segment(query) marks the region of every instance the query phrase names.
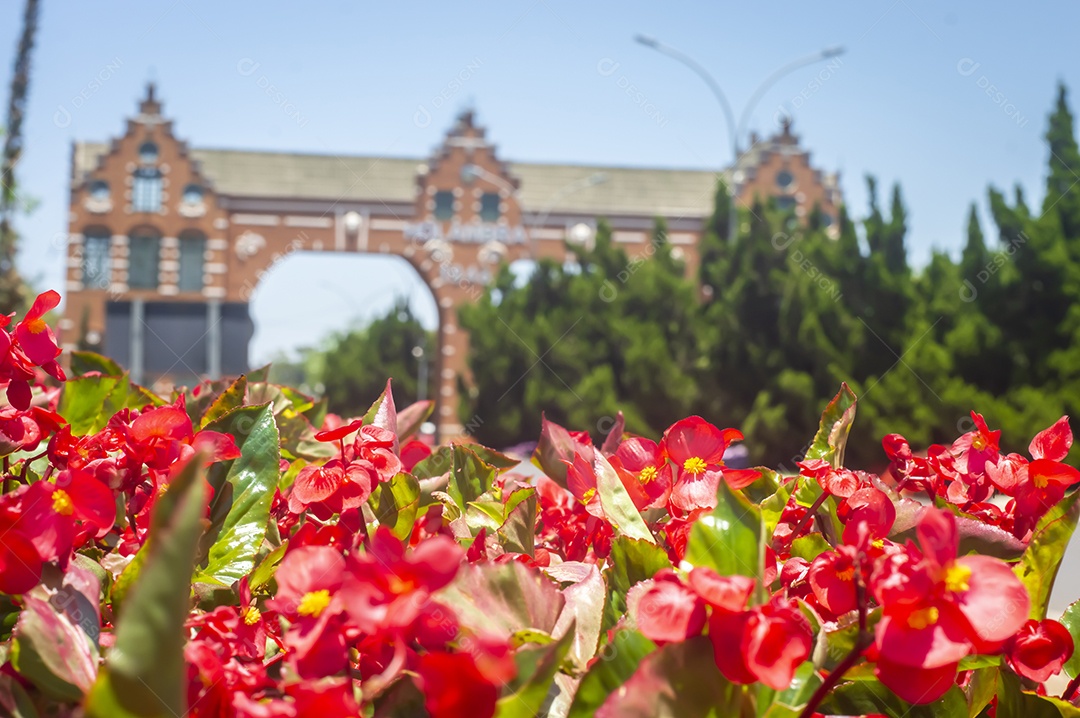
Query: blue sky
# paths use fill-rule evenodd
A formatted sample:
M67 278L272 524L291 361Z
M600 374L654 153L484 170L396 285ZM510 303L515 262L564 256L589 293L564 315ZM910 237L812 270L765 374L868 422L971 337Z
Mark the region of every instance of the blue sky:
M765 75L790 60L836 44L847 48L840 63L803 69L778 83L757 106L750 128L771 133L779 107L794 109L795 127L820 168L842 172L842 188L856 217L866 210L863 176L872 172L885 187L900 181L910 210L909 239L913 262L923 263L933 248L959 252L970 201L985 205L986 186L1023 184L1032 203L1041 201L1046 152L1042 137L1058 80L1080 92L1080 55L1074 43L1080 5L1072 3L973 3L908 0L810 3L486 1L455 3L104 1L92 3L44 2L26 126L26 154L17 174L24 192L41 202L31 217L21 218L23 271L41 288L61 286L71 141L104 140L118 134L149 79L155 80L179 135L196 146L426 157L461 108L471 102L504 157L516 160L717 168L730 161L730 143L719 106L699 79L681 65L631 41L636 32L650 34L692 56L712 72L738 112ZM385 309L397 294L412 294L417 311L433 325L434 304L419 279L402 260L294 257L265 279L253 308L258 327L252 359L259 360ZM11 0L0 5L0 57L5 100L22 3ZM286 113L254 80L266 76L296 109ZM654 109L649 113L620 87L621 76L636 86ZM260 63L254 75L239 70Z

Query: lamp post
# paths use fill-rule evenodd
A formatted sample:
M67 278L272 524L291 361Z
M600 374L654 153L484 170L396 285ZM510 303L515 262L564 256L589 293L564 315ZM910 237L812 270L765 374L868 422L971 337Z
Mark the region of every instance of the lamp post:
M423 401L426 399L428 378L428 364L426 354L422 345L418 344L412 348L412 356L418 360L418 390L417 401Z
M838 56L844 52L842 47L832 47L792 61L780 67L764 79L750 96L737 124L730 104L717 82L706 69L692 58L677 49L664 44L652 36L636 35L635 41L672 58L687 66L705 82L722 107L731 142L732 162L730 174L726 185L730 206L729 213L728 236L729 241L734 242L738 226L736 200L735 175L740 154L740 140L744 133L751 113L766 91L772 87L779 79L802 67Z

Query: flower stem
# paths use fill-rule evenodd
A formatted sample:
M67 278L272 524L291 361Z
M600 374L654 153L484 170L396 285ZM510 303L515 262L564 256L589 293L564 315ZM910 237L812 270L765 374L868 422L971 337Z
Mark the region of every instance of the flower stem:
M1071 703L1078 688L1080 688L1080 672L1078 675L1072 679L1061 696L1062 700Z
M859 617L859 633L854 646L842 662L833 669L814 693L800 714L800 718L809 718L814 715L820 705L829 693L840 681L846 672L852 668L861 657L870 644L870 635L867 630L867 603L866 590L863 584L861 570L861 552L855 556L855 579Z
M796 538L799 534L815 517L817 512L828 496L828 492L824 492L816 499L814 503L800 521L791 534L792 538Z

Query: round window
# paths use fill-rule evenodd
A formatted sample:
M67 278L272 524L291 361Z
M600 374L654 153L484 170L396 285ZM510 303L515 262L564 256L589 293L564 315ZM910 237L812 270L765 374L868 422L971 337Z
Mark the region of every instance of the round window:
M95 200L108 200L110 193L109 184L105 181L101 180L97 180L90 183L89 188L90 197Z
M202 187L196 184L190 184L185 187L182 196L182 201L186 204L200 204L203 200L204 192Z
M776 176L776 182L779 187L785 189L790 187L794 182L794 178L791 172L782 169Z

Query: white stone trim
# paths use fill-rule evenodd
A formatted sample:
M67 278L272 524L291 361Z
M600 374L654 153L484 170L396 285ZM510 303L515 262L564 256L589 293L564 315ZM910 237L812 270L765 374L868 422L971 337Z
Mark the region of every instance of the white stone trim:
M563 229L539 228L533 228L529 230L529 234L532 239L543 240L561 240L567 237L567 232Z
M408 223L403 220L375 218L371 220L371 228L374 230L397 231L403 231Z
M234 214L231 218L232 223L240 224L262 226L278 226L280 222L278 215L260 214Z
M226 295L226 291L224 287L203 287L202 293L204 296L212 298L224 298Z
M614 231L612 234L614 242L619 243L640 243L646 241L646 233L639 231Z
M172 296L173 295L177 295L179 291L177 286L173 284L164 284L164 283L160 285L158 290L160 294Z
M176 272L179 268L179 262L175 260L168 259L164 259L159 262L159 270L165 272Z
M83 282L79 281L70 280L66 282L67 291L81 291L84 287Z
M323 216L314 217L310 216L294 215L289 215L284 218L284 226L291 227L324 228L330 228L333 224L331 218Z
M172 248L179 247L179 241L177 237L161 237L161 248Z
M213 263L209 262L204 264L204 272L208 274L225 274L227 271L227 266L223 263Z
M669 243L676 245L692 245L696 244L696 234L685 232L671 232L667 235Z
M228 240L219 238L207 239L207 248L210 250L227 250L229 245Z
M129 289L128 285L123 282L112 282L110 286L110 292L115 294L119 294L126 293Z

